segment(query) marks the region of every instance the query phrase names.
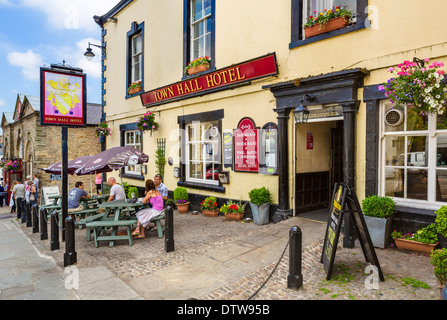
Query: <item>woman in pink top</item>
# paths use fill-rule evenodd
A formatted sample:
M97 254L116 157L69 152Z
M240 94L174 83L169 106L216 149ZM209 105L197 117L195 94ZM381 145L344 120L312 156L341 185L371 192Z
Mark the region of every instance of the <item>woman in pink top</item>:
M140 210L136 214L137 220L138 218L137 226L132 235L138 238L145 238L145 229L153 219L163 213L163 199L159 191L156 190L154 182L149 179L146 182L146 195L142 202L146 204L146 203L150 202L151 206L150 208Z

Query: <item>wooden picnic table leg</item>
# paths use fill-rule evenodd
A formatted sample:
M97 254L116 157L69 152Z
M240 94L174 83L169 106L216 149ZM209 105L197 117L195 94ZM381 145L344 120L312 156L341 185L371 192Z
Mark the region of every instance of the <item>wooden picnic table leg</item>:
M115 208L114 216L114 220L117 221L118 221L121 213L121 208ZM111 235L114 236L116 236L118 229L118 227L112 227L111 231ZM115 244L115 240L111 240L109 243L109 247L113 247Z

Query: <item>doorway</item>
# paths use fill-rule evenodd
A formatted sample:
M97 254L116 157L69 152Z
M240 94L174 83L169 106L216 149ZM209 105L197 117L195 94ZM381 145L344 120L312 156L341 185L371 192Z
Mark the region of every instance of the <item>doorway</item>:
M334 184L343 180L343 120L336 121L322 121L296 125L296 152L295 156L296 160L295 177L295 213L303 217L307 217L327 222L328 210Z

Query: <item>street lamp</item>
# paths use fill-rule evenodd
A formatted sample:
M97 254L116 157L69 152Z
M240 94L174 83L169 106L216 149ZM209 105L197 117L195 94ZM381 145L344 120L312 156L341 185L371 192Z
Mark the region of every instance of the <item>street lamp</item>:
M85 52L84 55L87 59L89 61L91 61L95 56L95 55L90 47L90 46L94 46L100 48L102 50L104 50L106 48L103 46L92 44L89 41L88 47Z
M303 105L304 101L306 101L306 100L310 102L314 100L314 99L311 95L307 94L300 99L300 105L296 107L294 111L295 123L299 124L303 124L307 123L309 116L310 112L307 108L307 107Z

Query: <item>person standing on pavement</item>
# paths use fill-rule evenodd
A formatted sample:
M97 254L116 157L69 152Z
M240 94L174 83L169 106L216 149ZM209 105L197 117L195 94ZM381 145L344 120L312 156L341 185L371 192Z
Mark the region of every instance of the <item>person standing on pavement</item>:
M125 195L124 190L121 185L120 185L116 183L116 179L114 177L110 177L108 180L108 185L112 186L111 187L110 191L110 195L108 199L108 201L121 200L125 200Z
M2 184L0 184L0 207L3 207L3 203L5 198L4 192L5 192L4 188Z
M95 181L97 193L98 195L101 194L102 175L101 173L98 173L95 178Z
M14 188L17 183L17 181L13 181L12 185L11 186L11 191L9 203L11 208L11 212L9 213L15 213L17 209L16 203L14 198L13 191Z
M17 178L17 183L14 187L12 191L13 193L13 198L14 198L17 209L17 219L18 219L22 218L22 222L24 220L25 216L25 210L23 210L22 205L22 199L24 199L25 195L25 187L22 182L20 178L18 180Z
M34 186L36 190L36 200L39 192L39 180L36 173L34 173L33 176L33 180Z
M9 186L7 181L4 188L5 196L5 202L6 206L9 206Z
M164 201L166 201L168 196L168 190L166 186L162 183L162 177L160 174L156 174L153 181L155 185L156 190L159 191Z

